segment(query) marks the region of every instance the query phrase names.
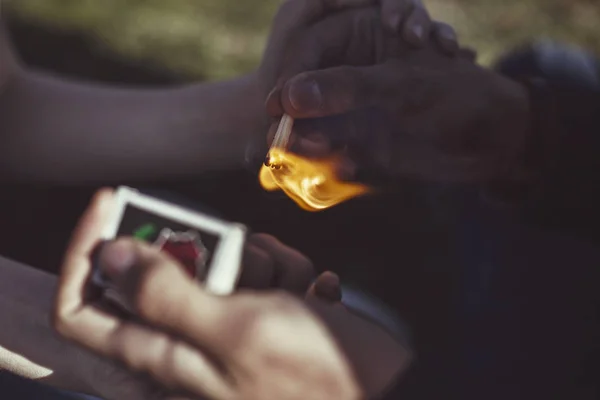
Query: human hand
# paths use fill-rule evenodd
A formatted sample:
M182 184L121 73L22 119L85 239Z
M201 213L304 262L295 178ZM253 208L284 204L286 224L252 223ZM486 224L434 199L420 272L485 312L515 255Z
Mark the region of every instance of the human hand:
M134 372L149 376L167 390L157 390L155 399L178 395L201 396L212 399L332 399L359 399L364 390L368 395L379 393L387 387L406 363L406 350L379 328L347 312L343 308L315 302L308 309L301 300L281 292L266 293L246 292L227 297L216 297L209 294L191 280L180 266L167 256L140 242L124 239L103 245L98 256L100 265L135 311L138 320L124 320L99 308L92 292L87 285L91 270L91 256L99 243L102 224L111 208L113 198L111 192L101 192L79 223L65 257L54 309L54 325L61 335L109 359L122 362Z
M300 72L316 70L326 66L341 65L368 65L376 62L378 57L373 58L374 53L380 52L382 43L388 37L397 37L400 48L422 47L432 37L443 52L452 55L456 53L458 48L456 34L450 26L439 22L433 22L420 0L289 0L282 5L274 21L272 30L261 66L258 72L259 91L265 99L269 93L278 92L287 80ZM247 162L255 161L254 157L264 157L266 145L262 142L251 142L247 154ZM372 6L367 14L355 12L340 18L339 13L353 7L381 4L381 11ZM373 24L386 30L373 35Z
M344 20L333 19L327 25L328 29L337 32L333 35L327 34L327 28L314 29L315 25L343 10L380 4L380 11L376 9L378 22L384 26L388 35L398 36L407 44L422 48L432 37L442 50L449 54L455 54L458 49L456 33L452 27L444 23L432 21L427 10L420 0L288 0L280 7L274 21L260 70L260 75L267 92L272 90L276 81L281 81L281 72L286 66L290 57L307 68L318 69L320 61L325 63L328 51L337 52L343 44L341 40L350 41L353 36L362 37L369 33L361 30L364 26L347 24ZM367 47L356 62L367 63L371 61L369 57L370 51L376 48L376 43L369 43ZM303 58L293 57L298 50L304 50ZM343 60L328 60L341 66Z
M335 151L342 151L347 160L343 178L359 180L382 176L396 178L401 176L432 181L459 182L479 182L508 177L519 178L523 172L519 168L529 131L529 108L527 91L519 84L473 63L472 59L460 57L448 58L431 49L415 52L398 53L393 46L387 48L374 66L343 66L302 73L288 80L280 92L271 96L268 102L268 110L273 116L285 113L298 119L294 151L316 157Z
M298 296L304 295L315 277L315 272L312 262L304 255L291 247L287 246L271 235L263 234L252 234L246 240L241 276L239 283L239 288L256 290L279 289L289 292Z

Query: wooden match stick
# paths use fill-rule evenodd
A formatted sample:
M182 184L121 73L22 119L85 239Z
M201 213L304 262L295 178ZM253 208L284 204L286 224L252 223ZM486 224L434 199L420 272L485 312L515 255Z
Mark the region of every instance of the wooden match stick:
M270 149L277 148L286 150L290 138L294 123L294 119L285 113L282 117Z

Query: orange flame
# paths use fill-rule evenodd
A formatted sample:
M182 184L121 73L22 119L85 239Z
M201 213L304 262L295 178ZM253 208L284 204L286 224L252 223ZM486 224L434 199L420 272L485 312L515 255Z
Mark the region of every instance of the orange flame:
M262 187L268 191L281 190L304 210L309 211L321 211L358 196L368 193L370 188L360 184L343 182L338 178L336 173L337 157L333 157L323 160L310 160L287 152L280 148L271 148L266 161L260 170L259 181Z

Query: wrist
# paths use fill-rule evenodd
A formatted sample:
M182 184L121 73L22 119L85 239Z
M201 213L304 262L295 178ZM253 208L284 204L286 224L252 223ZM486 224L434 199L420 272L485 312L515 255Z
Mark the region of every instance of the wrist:
M178 146L172 150L181 156L180 162L185 169L196 174L211 170L226 170L239 169L244 165L245 153L248 144L252 139L256 140L258 132L265 136L265 113L255 73L249 74L232 80L197 84L179 90L179 94L173 97L176 101L170 101L168 107L173 110L179 126L165 131L168 146ZM173 131L181 134L182 141L178 142L173 139Z
M270 118L266 112L265 105L266 96L258 70L254 72L243 78L243 82L241 95L242 103L241 108L244 114L241 119L242 124L238 132L239 135L236 140L239 146L237 150L241 156L236 158L242 168L247 168L249 163L253 161L256 156L256 153L266 145L266 136L271 122ZM259 159L264 159L264 153Z
M243 168L247 166L249 155L264 142L269 125L269 119L264 106L265 100L257 71L234 80L235 92L231 101L227 106L226 116L229 120L229 128L222 139L222 143L227 147L223 150L230 168Z

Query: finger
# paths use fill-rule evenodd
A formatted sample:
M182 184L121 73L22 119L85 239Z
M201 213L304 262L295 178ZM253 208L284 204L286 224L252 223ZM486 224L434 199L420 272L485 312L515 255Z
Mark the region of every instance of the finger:
M408 16L404 25L401 29L404 40L416 47L421 47L426 43L430 36L432 23L428 11L421 5L412 8L411 12Z
M459 50L458 40L456 32L450 25L440 22L435 22L433 28L433 35L436 41L443 51L451 55L455 55Z
M314 276L314 269L311 261L301 253L285 245L272 236L264 234L254 234L247 241L259 247L264 251L271 256L275 263L275 283L277 287L296 294L303 295L309 286Z
M282 95L282 102L285 112L294 118L314 118L338 115L376 104L392 93L399 91L397 78L402 75L400 71L393 71L386 63L369 67L338 67L317 71L302 73L293 78L285 85Z
M355 15L352 13L341 13L332 15L325 20L311 25L310 30L304 31L300 37L296 38L290 45L294 51L287 51L285 59L282 61L280 70L277 74L277 87L281 87L292 77L302 72L315 70L319 68L326 59L338 59L342 58L347 49L347 44L353 35L355 20ZM273 102L268 104L274 109L277 103Z
M209 398L232 398L234 391L211 358L197 349L184 342L155 329L131 323L124 323L111 334L103 345L100 355L119 361L133 371L149 375L156 381L172 391L201 394Z
M276 132L277 132L280 121L276 121L272 123L271 124L267 133L267 144L269 147L272 143L274 139Z
M469 48L460 48L457 53L458 56L472 62L476 62L477 58L477 52L475 49Z
M86 283L91 273L92 268L90 258L101 238L102 229L114 206L114 198L111 190L103 189L96 194L88 208L80 220L73 234L62 264L57 293L54 304L53 317L54 324L61 331L68 331L70 327L70 319L87 305L84 304Z
M301 29L324 15L327 9L327 2L323 0L287 0L280 7L274 19L265 54L273 56L265 59L261 68L266 77L273 77L278 76L278 70L281 64L281 59L285 53L285 47L290 45L292 37Z
M323 158L331 154L332 149L331 144L327 137L319 133L309 133L298 137L293 148L296 152L311 158Z
M228 347L222 339L222 320L227 315L223 307L226 300L213 296L202 290L178 263L167 255L144 243L130 239L120 239L104 246L99 257L99 263L103 271L115 285L119 293L127 303L145 322L185 337L193 343L213 349L217 352Z
M280 117L284 112L281 102L281 95L282 87L274 87L267 97L265 104L265 108L268 115L272 117Z
M400 32L402 26L414 6L414 2L410 0L381 0L381 7L382 21L385 28L390 32L395 34Z
M338 275L332 272L324 272L315 280L309 289L307 296L312 297L331 303L339 303L342 299L342 293L340 280Z
M244 254L241 277L239 283L239 288L260 289L264 290L270 287L274 279L275 267L275 263L268 253L264 251L259 247L251 244L247 244Z

